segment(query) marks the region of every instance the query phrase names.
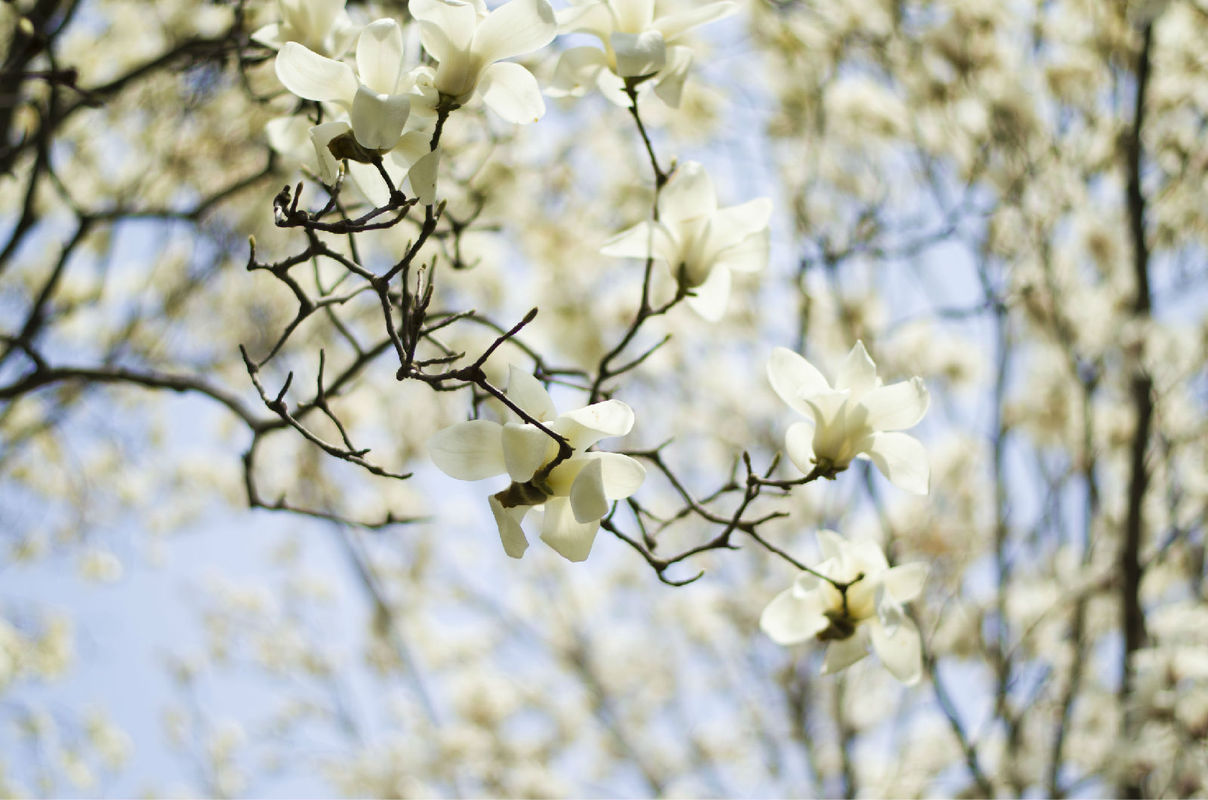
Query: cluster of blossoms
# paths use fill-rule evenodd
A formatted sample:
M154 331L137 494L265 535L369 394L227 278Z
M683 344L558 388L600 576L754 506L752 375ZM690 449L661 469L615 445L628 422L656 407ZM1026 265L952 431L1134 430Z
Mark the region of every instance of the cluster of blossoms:
M509 0L489 12L482 0L410 0L409 11L428 59L404 53L404 28L396 19L379 19L357 29L338 0L279 0L281 21L257 32L255 40L276 50L275 73L284 87L319 111L307 132L316 173L329 187L338 183L342 164L366 197L380 206L395 201L405 182L423 204L435 204L440 131L447 116L477 99L509 123L530 123L545 114L542 90L529 70L507 59L540 50L562 32L594 35L603 47L573 47L561 52L546 94L578 97L593 87L637 114L639 90L649 89L670 106L678 106L692 55L681 39L692 28L738 11L734 2L708 3L671 11L654 0L578 0L557 15L546 0ZM568 561L584 561L615 502L632 496L644 482L645 470L634 457L591 449L604 438L629 435L635 420L630 406L613 398L559 415L544 385L530 373L512 365L505 392L491 388L497 421L471 418L432 435L427 449L437 467L456 479L474 481L506 474L510 482L488 500L507 556L521 558L528 546L526 524ZM917 424L928 408L928 393L919 378L885 386L862 343L857 343L839 368L833 385L809 362L789 349L775 349L766 368L773 390L794 410L808 418L789 427L784 445L790 460L804 474L794 485L837 476L856 458L869 458L889 480L911 493L928 493L927 455L919 441L899 431ZM871 543L851 543L826 530L819 534L824 560L774 599L762 614L761 628L778 643L791 644L811 638L830 643L825 669L831 673L859 660L872 646L893 675L910 684L922 671L919 632L901 606L919 595L927 569L920 563L891 568L881 550ZM733 273L757 273L767 266L772 205L766 197L720 208L714 184L701 163L686 162L657 177L653 215L605 241L601 254L662 264L677 288L663 312L682 300L706 320L717 321L725 314ZM270 138L280 150L300 138L292 119L270 123Z

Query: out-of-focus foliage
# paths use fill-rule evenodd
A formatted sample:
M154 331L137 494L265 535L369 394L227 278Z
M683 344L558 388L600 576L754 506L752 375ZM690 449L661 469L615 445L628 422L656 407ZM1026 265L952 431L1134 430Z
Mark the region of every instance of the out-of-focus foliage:
M556 10L564 33L535 52L516 45L451 104L435 84L437 0L411 18L406 2L351 2L329 41L294 23L325 56L356 62L354 29L388 17L401 28L410 112L383 167L404 195L383 191L371 153L341 139L348 174L332 207L307 130L348 109L294 97L277 80L275 40L255 33L323 0L13 0L0 11L0 516L0 796L175 790L204 795L739 796L1202 796L1208 789L1208 597L1204 589L1208 472L1208 6L1201 0L1129 0L668 3L574 3ZM611 398L633 409L632 432L604 443L645 466L645 483L610 508L587 562L572 564L542 546L515 562L502 552L488 496L527 508L570 488L542 490L537 461L489 484L447 482L427 456L429 438L498 402L512 366L546 381L555 407L574 410ZM830 477L778 457L796 415L767 383L773 349L787 346L833 377L860 340L887 385L920 376L931 401L912 435L926 449L931 493L910 496L861 459ZM827 556L815 545L821 528L881 549L892 564L926 563L929 578L908 606L878 599L920 630L922 679L906 688L873 658L824 676L825 640L780 647L758 629L763 608ZM78 622L94 592L120 593L160 562L190 624L151 627L163 695L95 676L95 703L75 708L59 691L116 655ZM700 168L710 175L722 247L666 198ZM249 575L201 576L179 557L197 537L225 542L257 567ZM668 237L650 260L604 255L634 230ZM518 127L487 108L535 110L524 69L549 93L538 123ZM406 219L375 229L324 228L369 212L373 202ZM538 0L511 0L491 15L530 13L551 25ZM440 206L401 200L433 177ZM178 601L132 596L147 621ZM626 37L591 37L594 13ZM438 172L413 171L439 141ZM589 487L562 506L596 509ZM830 615L832 637L862 620ZM446 49L446 73L474 50ZM500 453L547 452L529 439ZM690 275L667 252L710 272Z

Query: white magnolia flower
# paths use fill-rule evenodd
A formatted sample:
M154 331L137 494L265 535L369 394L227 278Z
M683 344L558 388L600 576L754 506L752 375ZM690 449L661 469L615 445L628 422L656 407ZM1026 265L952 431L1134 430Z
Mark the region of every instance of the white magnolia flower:
M667 264L681 289L692 290L686 301L704 318L714 321L724 315L731 284L730 271L757 272L766 267L769 242L768 224L772 208L770 199L759 198L737 206L718 208L716 194L711 180L700 163L686 162L678 167L658 196L658 220L643 222L613 237L602 248L601 253L618 257L653 258Z
M521 124L537 121L544 113L545 107L536 79L522 65L502 60L537 50L552 41L557 32L557 23L553 9L546 0L510 0L488 13L483 0L410 0L409 11L419 24L422 45L438 62L434 82L437 91L457 105L465 104L477 91L487 106L507 121Z
M833 387L808 360L786 348L775 348L766 368L773 390L792 408L812 420L793 424L786 433L786 455L806 475L817 469L828 479L846 468L855 457L868 457L891 482L915 494L929 493L929 470L926 451L918 440L897 431L914 426L922 419L929 405L929 394L920 377L886 386L876 374L876 366L859 340L841 365Z
M345 10L345 0L277 0L281 21L261 28L251 35L253 40L273 49L281 49L286 42L298 42L313 51L337 58L344 53L355 38L356 28Z
M823 530L817 535L825 560L815 569L818 573L846 587L842 592L834 583L807 572L800 574L792 586L775 597L764 610L760 619L760 628L779 645L792 645L812 638L829 643L823 673L835 673L862 659L867 653L870 643L885 666L896 678L910 685L921 677L921 639L917 628L901 606L920 595L928 570L926 563L918 562L890 568L882 550L872 542L849 542L833 532Z
M594 84L611 100L624 106L630 102L624 91L626 79L641 79L653 82L656 94L672 107L678 107L692 55L690 48L674 45L686 31L734 13L739 9L735 2L715 2L688 6L683 11L657 13L655 0L572 0L572 6L559 12L559 28L562 33L583 32L595 35L603 45L603 50L593 47L575 47L564 52L556 65L550 94L554 96L581 95Z
M434 434L428 441L429 452L436 466L450 476L463 480L479 480L507 472L512 482L509 488L489 498L506 554L520 559L529 544L521 524L531 509L540 509L540 537L561 555L572 561L584 561L590 552L601 518L607 514L612 501L629 497L644 482L645 470L637 461L625 455L585 450L603 438L628 434L635 419L629 405L612 399L559 415L545 389L535 377L513 366L510 370L506 396L519 408L567 440L573 449L571 457L549 468L558 455L558 445L547 433L524 421L500 403L497 407L504 421L475 420L459 423Z

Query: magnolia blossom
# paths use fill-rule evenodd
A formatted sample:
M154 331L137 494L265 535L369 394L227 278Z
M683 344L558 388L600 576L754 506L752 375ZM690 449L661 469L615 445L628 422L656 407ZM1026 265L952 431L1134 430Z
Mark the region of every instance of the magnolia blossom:
M833 387L808 360L786 348L775 348L766 368L773 390L792 408L812 420L793 424L786 433L786 455L804 474L816 471L828 478L847 468L854 457L868 457L893 484L916 494L929 493L929 471L927 455L921 443L909 435L895 432L918 424L929 406L929 394L920 377L884 386L876 373L876 366L859 340L841 365Z
M483 0L410 0L409 11L418 23L423 46L438 62L434 79L435 90L455 104L462 105L477 92L489 108L511 123L532 123L544 115L544 104L536 79L521 65L502 60L537 50L552 41L557 32L557 22L552 8L546 0L511 0L488 13Z
M674 45L683 34L694 27L735 13L739 7L734 2L716 2L688 6L683 11L656 13L654 0L572 0L572 6L559 12L559 28L562 33L583 32L596 36L603 45L603 50L593 47L569 48L559 59L549 93L555 96L582 95L593 83L610 99L619 104L630 103L624 91L626 81L651 80L658 95L672 107L678 107L687 72L692 60L692 51L687 47Z
M558 415L549 394L535 377L513 366L510 371L506 396L524 412L567 440L574 453L550 468L560 451L553 438L503 405L497 404L503 423L480 419L459 423L436 433L428 441L429 452L436 466L450 476L463 480L479 480L507 472L512 482L508 488L489 498L506 554L519 559L529 545L521 522L535 509L541 538L566 559L580 562L588 557L601 520L608 512L612 501L628 497L640 487L646 470L630 456L586 450L603 438L628 434L635 419L629 405L613 399Z
M872 542L849 542L833 532L823 530L817 535L825 559L815 570L821 577L804 571L788 589L776 596L763 611L760 620L761 629L780 645L792 645L812 638L829 643L822 673L835 673L864 658L870 643L885 666L896 678L909 685L917 682L921 674L921 639L917 628L901 606L920 595L928 570L926 563L918 562L890 568L882 550Z
M251 39L273 49L281 49L286 42L298 42L313 51L335 57L342 55L351 44L356 34L356 28L345 10L345 0L278 0L277 4L281 21L267 25L253 33Z
M723 316L729 296L732 270L749 273L762 270L767 264L769 240L768 224L772 208L770 199L759 198L737 206L718 208L716 194L711 180L700 163L686 162L678 167L658 196L657 220L643 222L613 237L602 248L601 253L618 257L653 258L667 264L681 289L689 292L687 302L704 318L714 321Z

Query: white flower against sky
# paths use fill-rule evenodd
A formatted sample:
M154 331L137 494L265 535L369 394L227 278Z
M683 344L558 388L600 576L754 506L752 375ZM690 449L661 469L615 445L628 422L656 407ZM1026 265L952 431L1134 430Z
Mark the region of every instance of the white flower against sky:
M739 9L735 2L690 3L683 10L668 12L662 6L656 11L656 0L572 0L572 6L558 13L559 28L562 33L584 32L597 36L604 50L594 47L569 48L559 59L549 93L554 96L583 95L589 86L596 85L610 99L620 104L629 104L624 89L626 79L652 80L656 93L669 105L677 108L692 56L691 48L675 44L687 30L734 13Z
M666 264L681 288L692 291L686 300L702 317L715 321L723 315L728 301L731 283L731 270L749 273L762 270L767 265L769 240L768 224L772 208L770 199L759 198L737 206L718 208L716 193L710 177L698 162L685 162L679 166L658 196L658 220L643 222L611 238L600 251L606 255L646 259L651 257Z
M547 433L525 421L501 403L497 405L503 422L477 419L456 424L434 434L428 441L428 450L436 466L451 477L472 481L507 473L512 482L509 488L489 498L506 554L514 558L521 557L529 545L521 522L532 511L542 539L566 559L580 562L588 557L601 520L608 512L612 501L629 497L644 482L645 470L636 460L621 454L586 450L601 439L628 434L635 420L631 407L618 400L609 400L558 415L549 394L535 377L513 366L509 373L507 397L524 412L567 440L573 449L571 457L548 469L559 453L557 443Z
M864 658L871 646L887 669L903 683L912 684L919 680L922 670L920 634L913 621L905 614L902 605L916 598L921 592L928 570L926 563L917 562L890 568L882 550L872 542L849 542L832 531L819 531L819 542L825 559L815 571L840 584L849 584L843 592L829 581L807 572L800 574L791 587L775 597L764 610L760 619L760 628L779 645L791 645L811 639L829 643L823 673L835 673Z
M487 106L505 120L515 123L532 123L544 114L545 107L537 81L531 73L521 65L503 60L534 51L548 44L557 33L557 22L553 9L546 0L510 0L488 13L483 0L410 0L409 11L419 25L422 45L437 61L434 84L437 91L459 105L465 104L477 91Z
M839 369L833 387L811 362L784 347L774 349L766 370L774 391L793 409L811 420L793 424L786 433L786 453L797 468L808 475L816 468L827 478L847 468L854 458L867 456L890 481L913 494L929 493L929 469L926 451L918 440L897 431L914 426L922 419L929 405L929 394L920 377L884 386L862 342L857 342Z
M281 49L286 42L298 42L313 51L337 58L344 53L355 38L356 28L345 10L345 0L278 0L277 4L281 21L264 26L252 34L252 40L274 49Z

